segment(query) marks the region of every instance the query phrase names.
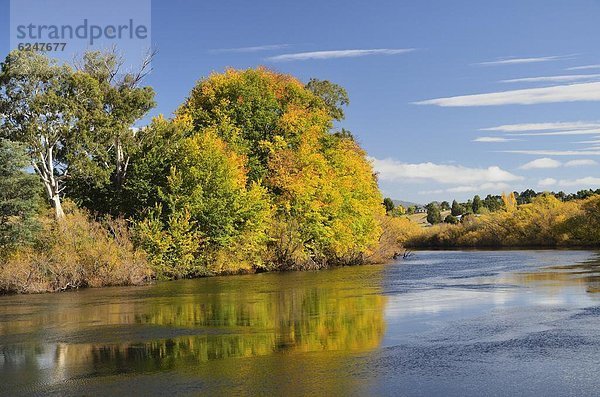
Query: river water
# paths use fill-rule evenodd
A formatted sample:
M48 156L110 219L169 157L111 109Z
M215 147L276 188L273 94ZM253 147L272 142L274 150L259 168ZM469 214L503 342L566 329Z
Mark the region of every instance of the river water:
M56 294L0 297L0 395L146 395L343 395L471 396L492 395L550 396L557 395L598 395L600 388L600 256L592 251L419 251L411 258L387 265L352 267L324 271L221 277L163 283L141 287L93 289Z

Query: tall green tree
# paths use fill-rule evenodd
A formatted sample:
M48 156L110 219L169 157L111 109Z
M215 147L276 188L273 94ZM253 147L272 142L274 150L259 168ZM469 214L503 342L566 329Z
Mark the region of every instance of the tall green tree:
M482 201L479 195L475 195L472 202L472 207L473 213L478 214L480 211L482 207Z
M73 162L86 163L92 155L87 149L92 131L78 131L83 116L94 112L100 106L96 100L99 93L97 84L85 75L74 73L72 69L65 65L59 65L45 56L32 51L12 51L0 67L0 137L21 143L26 147L31 164L43 183L48 199L55 209L56 219L64 217L61 201L61 195L65 187L65 183L72 170L70 166Z
M439 206L435 203L431 203L426 206L427 210L427 220L431 225L437 224L442 222L442 218Z
M154 54L150 52L136 71L124 71L124 60L115 49L106 51L96 51L86 52L76 64L77 71L92 78L98 84L99 94L97 100L101 103L98 111L88 116L85 127L87 131L94 131L97 148L91 160L86 162L72 177L66 192L92 210L115 215L131 212L127 206L128 198L124 193L123 189L131 167L132 157L138 153L148 138L147 129L135 127L135 123L147 114L154 106L154 91L151 87L142 85L143 79L150 71L150 63Z
M32 167L40 177L58 220L64 216L61 201L66 189L70 195L94 210L105 211L107 206L96 205L98 201L115 196L114 192L122 186L129 164L127 152L136 146L137 139L132 124L146 113L153 104L153 91L148 87L137 87L143 74L119 73L122 64L114 53L86 53L78 70L66 64L60 64L44 55L33 51L12 51L1 65L0 81L0 137L23 143L27 149ZM112 180L117 189L106 189Z
M392 199L388 197L386 197L385 199L384 197L383 206L385 207L386 211L386 213L391 214L394 210L395 206Z
M453 200L451 208L451 215L456 217L457 216L462 215L464 212L464 208L455 200Z

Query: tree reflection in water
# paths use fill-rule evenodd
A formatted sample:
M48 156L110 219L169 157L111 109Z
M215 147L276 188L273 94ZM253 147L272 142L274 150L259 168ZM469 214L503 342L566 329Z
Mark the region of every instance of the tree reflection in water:
M279 357L277 366L285 364L299 353L310 352L336 351L328 365L342 362L344 353L369 351L380 346L385 330L384 311L386 300L381 288L382 266L372 266L313 273L290 273L193 280L159 284L152 287L98 290L41 297L7 297L0 307L1 319L19 318L19 322L7 322L0 326L0 379L15 384L53 384L79 377L94 377L135 372L150 372L190 368L212 360L222 361L216 366L222 373L229 359L275 355ZM230 365L239 366L239 361L233 360Z

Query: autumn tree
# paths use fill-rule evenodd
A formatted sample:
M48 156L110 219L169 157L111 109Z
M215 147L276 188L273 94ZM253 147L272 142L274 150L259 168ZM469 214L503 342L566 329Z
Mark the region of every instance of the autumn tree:
M183 106L178 110L176 120L187 123L192 134L200 134L209 129L225 143L227 148L244 159L248 177L246 184L256 183L266 188L275 207L270 244L273 263L288 267L303 266L326 266L330 263L361 261L361 256L376 245L380 229L377 217L385 212L373 170L363 150L351 139L342 135L330 134L334 120L344 116L331 107L347 103L343 92L331 84L313 81L309 88L293 77L261 69L239 71L231 69L222 74L214 74L198 83Z
M153 262L162 275L169 278L196 276L210 273L224 250L239 250L246 258L238 258L260 268L260 253L266 245L270 204L264 188L252 181L248 186L244 158L234 152L211 129L183 140L174 158L164 188L159 191L160 203L150 218L140 223L142 243L153 255ZM226 265L242 265L239 263L230 263Z
M517 203L514 191L507 195L507 194L503 192L501 196L502 201L504 205L504 207L507 212L511 212L515 210L517 207Z

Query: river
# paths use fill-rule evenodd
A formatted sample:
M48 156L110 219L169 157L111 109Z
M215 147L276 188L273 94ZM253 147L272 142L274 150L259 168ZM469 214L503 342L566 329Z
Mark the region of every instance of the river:
M342 268L324 271L221 277L160 283L141 287L92 289L56 294L0 297L0 395L12 396L27 395L342 395L470 396L493 395L597 395L600 385L597 369L600 362L600 258L595 251L423 251L393 264Z

